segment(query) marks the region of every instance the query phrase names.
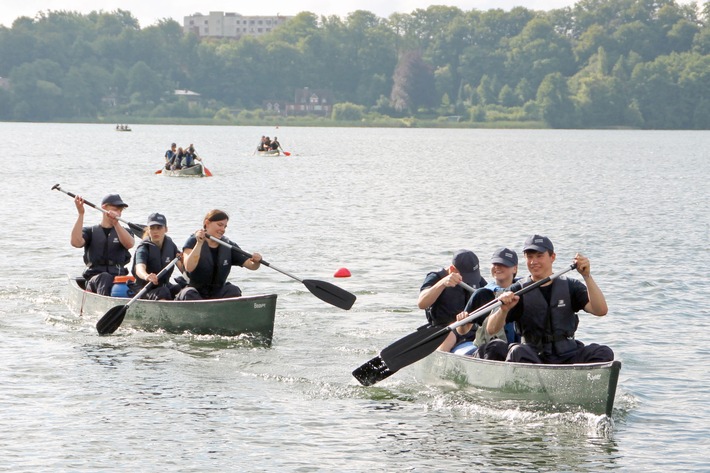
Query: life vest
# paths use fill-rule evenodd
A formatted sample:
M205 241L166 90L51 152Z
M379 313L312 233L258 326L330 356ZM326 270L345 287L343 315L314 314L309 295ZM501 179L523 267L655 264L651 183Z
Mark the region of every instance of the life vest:
M514 322L509 322L504 325L505 332L508 343L519 343L521 338L519 332L516 327ZM500 287L495 281L491 281L493 282L488 283L484 288L492 291L495 298L499 296L509 288ZM518 281L523 278L514 278L513 283Z
M130 252L120 242L117 232L115 228L111 228L107 236L103 228L99 225L90 227L91 239L88 245L84 247L84 254L83 258L86 266L85 274L97 274L103 272L107 272L113 275L126 275L128 272L125 266L130 260Z
M165 236L162 247L160 248L148 238L141 241L136 250L137 253L140 248L144 246L148 248L148 260L146 263L146 270L148 274L152 273L157 274L171 261L174 259L178 252L178 248L169 236ZM159 280L159 285L164 285L168 283L174 269L173 265ZM136 262L134 258L132 269L132 274L136 277L137 285L142 287L146 284L145 280L139 278L136 272Z
M189 286L193 287L203 294L210 295L214 293L224 285L230 273L233 262L233 250L220 244L217 249L217 261L213 261L212 252L206 242L201 249L200 258L196 268L191 272L187 273L190 281ZM234 245L234 243L223 237L222 240Z
M534 345L540 354L545 355L553 354L559 357L563 357L577 350L577 345L574 337L579 321L578 315L573 311L569 283L566 277L562 276L553 280L549 305L539 287L523 295L524 307L524 314L519 320L523 343ZM533 281L529 277L523 285L527 285Z
M456 321L456 315L464 309L470 296L470 292L458 285L453 287L446 287L432 305L425 310L427 319L431 325L448 325ZM437 281L447 276L448 272L445 268L436 273L438 277ZM471 285L475 290L478 285Z

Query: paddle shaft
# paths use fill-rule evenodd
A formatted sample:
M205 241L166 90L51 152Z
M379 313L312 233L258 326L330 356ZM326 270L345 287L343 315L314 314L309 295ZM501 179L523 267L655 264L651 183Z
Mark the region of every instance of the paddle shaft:
M356 299L355 295L333 284L328 282L310 279L301 279L290 273L280 269L263 260L259 262L301 283L314 295L325 302L345 310L350 310ZM234 244L228 243L210 235L206 235L212 240L237 252L250 258L254 257Z
M125 220L120 217L117 217L117 221L118 220L128 225L134 233L142 235L145 229L145 226L143 226L129 222ZM69 192L61 188L59 184L55 184L52 188L52 190L57 190L64 193L73 198L77 198L76 194ZM83 199L84 204L88 205L93 208L107 214L110 212L92 203L87 200Z
M460 326L470 323L479 316L484 314L489 313L503 305L497 298L468 315L467 317L451 324L444 328L450 331ZM547 283L576 268L576 264L573 264L568 267L558 272L522 288L514 293L516 296L520 296Z
M472 293L473 293L478 290L462 281L457 284L459 285L468 291Z
M228 247L240 253L249 258L253 258L253 255L233 245L208 234L206 234L211 240L216 242L226 247ZM262 259L260 263L285 275L299 282L303 283L303 280L288 272L284 270L278 268L272 265L266 261Z
M124 305L127 307L129 306L138 299L139 299L149 290L155 285L152 282L148 281L146 285L127 303ZM156 276L159 279L165 275L173 266L175 266L180 259L180 256L177 256L167 264Z

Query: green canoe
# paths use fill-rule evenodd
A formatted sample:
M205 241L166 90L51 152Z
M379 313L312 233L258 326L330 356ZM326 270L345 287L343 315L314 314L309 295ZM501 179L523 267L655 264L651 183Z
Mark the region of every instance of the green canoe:
M436 351L415 365L417 379L429 384L453 383L459 388L474 391L488 398L504 400L518 400L546 404L559 411L576 410L583 410L594 414L611 416L621 365L620 361L600 363L555 365L514 363L479 359L447 352Z
M203 177L206 175L202 164L198 162L192 166L185 168L171 170L163 169L161 173L165 176L174 177Z
M276 150L271 149L267 150L258 150L257 153L260 156L280 156L281 154L279 150Z
M272 339L277 295L266 295L246 296L238 298L189 301L162 301L138 300L131 304L127 312L122 326L150 331L163 330L170 333L182 333L186 331L195 334L234 336L244 334L253 335L258 343L270 346ZM98 319L113 307L126 304L130 299L104 296L83 290L84 278L69 278L68 302L70 309L79 315Z

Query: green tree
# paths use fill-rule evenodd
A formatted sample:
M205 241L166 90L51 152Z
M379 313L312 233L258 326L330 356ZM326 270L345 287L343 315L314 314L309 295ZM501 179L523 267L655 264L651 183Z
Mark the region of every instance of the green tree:
M681 55L673 55L660 57L653 61L639 64L634 68L629 85L643 118L645 127L657 129L676 128L682 128L687 121L688 111L683 105L681 89L678 82L683 63Z
M127 90L129 94L137 96L141 102L157 104L166 90L159 75L153 70L143 61L139 61L128 71L128 79Z
M520 104L513 90L509 85L505 84L501 89L499 93L498 99L498 103L505 107L512 107Z
M496 103L497 96L495 90L494 81L488 75L484 75L481 80L476 90L476 94L478 99L478 103L482 105L487 105Z
M557 33L549 21L543 18L534 18L527 23L520 34L510 40L510 48L506 63L506 67L512 77L516 79L524 77L530 81L533 87L537 87L545 76L551 73L558 72L565 76L573 73L575 64L574 59L569 41Z
M78 67L72 67L64 78L62 85L63 94L66 105L74 116L87 117L96 117L98 112L101 108L101 99L109 93L109 89L110 75L102 67L85 64Z
M362 119L365 113L365 107L361 105L346 102L333 105L332 118L337 121L358 121Z
M579 90L576 96L582 121L582 127L597 127L629 125L627 113L629 102L623 90L623 83L619 79L609 76L597 75L584 78L580 81Z
M36 121L44 121L58 118L63 114L64 106L61 87L57 82L61 81L63 76L60 64L47 59L40 59L30 63L24 64L13 69L10 75L17 113L16 118L21 120Z
M577 117L575 107L570 95L569 89L566 79L559 73L552 73L545 77L538 88L537 96L536 100L541 110L542 119L550 126L554 128L573 128L577 126Z

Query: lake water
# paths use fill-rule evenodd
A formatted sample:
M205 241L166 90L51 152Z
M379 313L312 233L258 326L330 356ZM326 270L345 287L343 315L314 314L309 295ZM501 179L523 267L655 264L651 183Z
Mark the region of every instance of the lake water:
M656 131L442 130L167 126L134 125L131 133L116 133L111 125L0 123L5 168L0 219L4 224L0 281L0 471L301 471L578 471L710 471L709 293L710 213L708 193L710 132ZM485 265L494 249L502 244L520 250L526 235L544 233L555 242L559 270L579 251L590 256L593 274L606 296L611 312L601 319L582 313L578 338L610 345L623 365L612 419L581 413L561 413L503 406L452 390L419 384L409 367L371 388L361 387L349 373L425 321L415 301L425 273L445 266L457 248L474 249ZM77 215L71 198L50 188L56 184L97 204L106 193L118 192L129 205L123 218L141 224L152 211L166 213L170 235L180 244L199 227L207 210L220 207L231 214L228 237L295 276L330 281L358 295L352 311L341 311L312 296L302 284L266 267L254 273L236 268L231 273L246 294L279 294L273 347L251 347L238 339L130 331L122 328L110 337L97 337L92 321L76 319L66 307L66 276L81 272L81 251L69 246L69 233ZM154 174L173 140L181 146L193 143L214 176L206 179L176 179ZM263 134L276 135L291 158L254 157L255 146ZM348 267L353 277L339 280L332 276L339 267ZM99 222L99 213L87 207L85 222Z

